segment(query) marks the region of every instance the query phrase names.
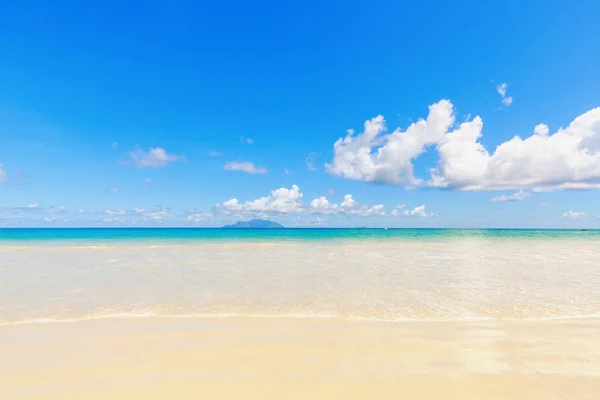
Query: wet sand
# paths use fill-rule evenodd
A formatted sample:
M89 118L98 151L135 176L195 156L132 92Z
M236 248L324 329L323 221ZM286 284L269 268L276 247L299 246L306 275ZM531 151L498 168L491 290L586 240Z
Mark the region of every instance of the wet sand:
M111 318L73 322L0 326L0 398L5 399L192 399L476 399L546 400L555 399L600 399L600 320L512 321L473 321L384 323L338 319L292 318L235 318Z

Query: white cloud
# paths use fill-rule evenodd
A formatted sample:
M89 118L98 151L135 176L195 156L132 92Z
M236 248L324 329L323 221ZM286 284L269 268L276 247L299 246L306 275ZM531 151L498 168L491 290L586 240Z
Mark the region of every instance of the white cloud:
M302 209L302 203L300 200L303 196L298 186L294 185L289 189L283 187L272 191L270 196L266 196L252 201L248 201L240 204L237 198L233 198L226 201L222 204L217 204L216 208L220 213L229 214L233 212L242 212L289 213L296 212Z
M305 161L306 163L307 169L312 172L316 172L318 170L316 166L315 165L315 161L316 153L314 152L310 152L306 157Z
M427 213L425 205L420 205L411 210L405 210L402 214L403 216L414 217L431 217L436 215L432 213Z
M117 193L119 192L119 188L115 187L114 187L107 189L108 192L113 193Z
M158 208L153 210L147 211L138 207L133 210L136 215L141 216L144 221L151 220L159 221L163 219L171 216L170 210L166 208Z
M341 209L337 204L331 204L325 196L320 197L312 200L310 206L311 211L318 213L334 213Z
M333 190L332 188L328 190L328 194L330 195L334 195L336 193L334 189Z
M531 189L535 191L600 188L600 106L577 117L570 125L551 134L547 125L541 123L535 127L534 133L524 139L517 136L500 144L492 154L481 143L483 120L478 116L453 128L455 119L453 105L445 99L430 106L428 118L412 124L404 133L398 129L390 134L385 134L385 123L383 117L379 116L365 122L364 132L356 136L351 129L347 136L334 144L334 157L331 164L326 164L326 168L331 174L350 179L398 185L414 186L424 182L414 177L412 161L432 145L437 145L438 157L437 167L430 169L431 179L427 182L431 186L459 190L486 190Z
M394 207L395 208L391 211L390 215L394 216L398 216L400 212L399 210L404 209L406 206L406 204L399 204Z
M523 200L531 196L530 192L525 192L522 190L519 191L510 195L503 194L492 198L489 200L492 202L497 202L518 201Z
M600 188L600 107L591 110L578 117L565 129L561 129L549 136L547 126L536 126L534 134L524 139L517 136L500 144L491 155L479 141L482 135L483 122L480 117L475 117L472 121L463 123L455 130L446 134L438 144L439 160L438 167L432 170L430 185L462 190L494 190L531 188L535 191L545 191L567 189L583 189Z
M3 167L5 166L1 163L0 164L0 183L6 182L8 179L8 175L5 171Z
M253 143L253 139L242 136L241 135L240 140L241 144L251 144Z
M547 136L549 133L549 127L547 124L541 123L534 127L534 134L536 135L543 136Z
M211 157L217 157L221 155L221 153L217 151L211 151L207 154Z
M325 214L339 213L343 213L352 215L367 216L385 215L384 208L382 204L371 206L361 204L355 200L351 194L346 194L342 203L340 204L330 203L326 197L322 196L311 201L310 205L309 212Z
M35 209L39 208L39 204L36 202L32 203L31 203L26 207L30 209Z
M496 88L497 92L500 94L502 102L507 107L511 105L513 101L513 99L511 96L507 96L507 83L501 83L503 84L499 84Z
M284 174L289 175L291 172L286 168L283 169Z
M314 224L322 224L324 222L321 218L317 216L317 217L312 220L311 222Z
M577 212L569 210L561 216L564 218L574 218L572 219L584 218L585 216L585 212Z
M128 213L124 210L122 209L110 210L112 209L107 209L106 211L105 209L105 214L112 215L125 215Z
M383 205L368 206L360 203L353 199L352 195L348 194L344 197L344 201L340 204L330 203L328 199L323 196L312 200L307 207L302 201L303 195L297 185L293 185L290 189L284 188L280 188L272 191L270 195L254 200L242 203L236 198L232 198L222 203L216 205L215 210L216 214L229 215L283 213L287 214L294 213L325 214L343 213L353 215L368 216L381 215L385 214Z
M334 145L334 157L331 164L326 164L326 169L329 173L349 179L392 184L413 186L422 182L414 177L412 161L422 153L427 146L438 143L454 122L453 105L447 100L442 100L429 107L429 114L426 120L421 119L410 125L405 132L398 128L393 133L383 134L386 130L384 118L380 115L365 122L363 133L355 135L353 130L348 130L347 137L338 139Z
M255 166L252 162L230 162L224 166L224 169L228 171L241 171L246 172L252 174L264 174L268 172L266 168L262 167Z
M152 182L151 178L147 178L143 181L147 184L153 183Z
M53 214L63 214L67 212L67 208L64 206L52 206L47 209L47 211L48 213Z
M154 147L156 148L151 148L147 151L137 148L129 153L130 157L136 166L143 168L160 168L165 166L170 163L177 162L186 160L183 156L168 154L162 147Z
M196 209L192 210L189 210L187 214L187 221L196 223L207 219L211 217L213 215L210 213L199 210L194 210Z

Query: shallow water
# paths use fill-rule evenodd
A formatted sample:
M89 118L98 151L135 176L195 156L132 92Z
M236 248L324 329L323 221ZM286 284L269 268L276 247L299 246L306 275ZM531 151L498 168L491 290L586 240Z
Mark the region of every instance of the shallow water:
M254 240L169 241L156 242L138 241L132 242L81 240L74 244L68 241L3 241L0 249L0 324L39 321L66 320L122 315L135 316L157 315L180 317L204 315L304 316L339 317L393 321L418 320L519 319L552 319L600 316L600 240L498 238L465 236L448 240L343 240L258 241Z

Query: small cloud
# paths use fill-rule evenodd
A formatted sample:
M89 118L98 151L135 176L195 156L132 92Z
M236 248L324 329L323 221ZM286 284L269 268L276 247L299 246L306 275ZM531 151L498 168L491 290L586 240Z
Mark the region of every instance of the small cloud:
M31 203L26 207L30 209L35 209L39 208L39 204L36 202L32 203Z
M316 154L315 152L309 152L305 160L307 168L309 171L314 172L318 170L314 163Z
M241 136L240 139L241 144L253 144L253 139L244 137L245 136Z
M569 210L561 216L564 218L571 218L575 219L584 218L585 216L585 212L577 212Z
M147 178L143 181L147 184L148 184L152 183L152 179L151 178Z
M496 86L497 93L500 94L503 105L507 107L511 105L513 101L513 100L512 96L507 96L507 83L502 83Z
M116 142L112 142L111 145L111 149L117 149L118 147L118 143Z
M147 151L137 148L130 152L129 155L134 164L135 165L140 168L160 168L174 162L184 162L185 158L182 156L167 153L163 148L159 147L151 148Z
M117 193L121 190L120 189L116 187L113 187L108 189L105 191L112 193Z
M211 151L207 154L211 157L216 157L221 156L221 153L217 151Z
M335 195L336 191L335 193L335 190L332 188L328 190L328 194L331 195Z
M78 209L77 212L79 214L84 214L85 213L84 209Z
M121 209L113 210L107 209L106 211L105 209L105 214L112 215L126 215L127 213L125 210Z
M224 170L231 171L241 171L252 174L264 174L268 172L266 168L262 167L256 166L251 162L230 162L224 166Z
M522 190L519 191L510 195L502 194L504 195L497 196L490 199L491 202L497 202L518 201L523 200L531 196L531 194Z
M284 174L289 175L291 172L286 168L283 169Z
M5 166L1 163L0 164L0 183L6 182L8 179L8 175L5 171L3 167Z
M52 206L48 208L47 212L51 214L63 214L67 212L67 208L64 206Z
M435 216L435 214L426 212L426 206L424 205L420 205L422 206L418 206L411 210L405 210L402 214L403 216L414 217L430 217Z
M538 135L539 136L546 136L548 135L550 130L548 125L543 123L539 123L541 124L536 125L534 129L534 134Z
M323 223L323 219L321 219L321 218L317 216L317 217L312 220L311 222L314 224L321 224Z
M406 204L399 204L394 207L394 208L390 213L390 215L395 216L401 215L399 210L404 209L406 206Z

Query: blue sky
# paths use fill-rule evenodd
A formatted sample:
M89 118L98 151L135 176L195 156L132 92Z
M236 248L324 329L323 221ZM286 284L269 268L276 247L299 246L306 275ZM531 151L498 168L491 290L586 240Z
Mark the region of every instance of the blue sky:
M562 227L600 227L600 110L600 50L598 46L600 2L506 1L495 5L470 0L458 3L373 1L360 3L303 1L295 5L275 1L212 3L166 1L81 3L0 1L0 226L210 226L261 215L291 226ZM366 139L364 122L382 114L386 127L373 120L375 139ZM356 132L334 152L334 143L349 129ZM409 126L422 118L421 126Z

